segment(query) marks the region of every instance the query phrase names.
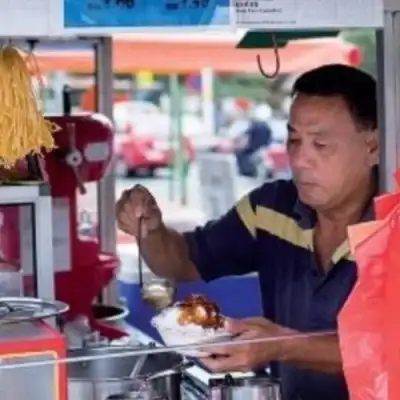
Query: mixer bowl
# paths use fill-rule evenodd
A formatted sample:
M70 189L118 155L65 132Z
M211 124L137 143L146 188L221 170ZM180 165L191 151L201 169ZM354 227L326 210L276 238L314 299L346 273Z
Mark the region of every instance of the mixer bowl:
M125 320L129 313L129 309L123 305L119 306L100 304L92 304L92 312L94 317L96 321L106 324L111 327L123 329L125 328Z

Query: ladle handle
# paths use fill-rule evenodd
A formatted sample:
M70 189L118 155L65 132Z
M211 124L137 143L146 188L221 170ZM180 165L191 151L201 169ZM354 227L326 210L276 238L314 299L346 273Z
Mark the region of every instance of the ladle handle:
M147 360L148 355L146 354L142 354L136 362L130 374L130 379L136 378L138 376L144 365Z
M143 216L138 217L138 231L136 241L137 239L138 257L138 266L139 282L139 286L140 290L142 290L144 285L143 278L143 260L141 252L142 246L142 242L143 222Z
M165 377L175 373L182 373L186 371L187 369L192 368L196 364L192 361L184 361L176 365L171 368L152 374L149 374L149 375L145 377L145 381L151 381L156 379Z

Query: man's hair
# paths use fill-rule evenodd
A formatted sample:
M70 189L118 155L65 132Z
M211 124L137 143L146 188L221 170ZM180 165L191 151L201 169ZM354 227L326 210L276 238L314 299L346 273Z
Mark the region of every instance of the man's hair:
M293 88L292 95L301 94L312 96L330 97L339 96L346 102L350 112L357 126L362 130L373 130L377 129L378 121L376 80L370 75L356 68L339 64L332 64L319 67L302 74L295 82Z

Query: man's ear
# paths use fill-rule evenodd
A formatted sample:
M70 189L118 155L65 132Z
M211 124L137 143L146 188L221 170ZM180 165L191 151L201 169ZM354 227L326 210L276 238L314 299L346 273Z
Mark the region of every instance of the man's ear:
M380 154L379 147L379 134L380 134L378 130L372 130L374 131L369 131L364 133L365 135L365 143L367 148L369 160L369 162L371 166L379 164L379 158Z

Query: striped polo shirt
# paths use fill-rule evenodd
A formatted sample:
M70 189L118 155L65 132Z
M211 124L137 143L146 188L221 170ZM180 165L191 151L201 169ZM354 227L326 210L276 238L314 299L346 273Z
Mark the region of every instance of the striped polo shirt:
M332 268L326 273L317 264L313 246L313 231L316 221L316 213L300 201L295 187L292 181L275 181L261 186L240 200L235 207L218 220L209 222L205 226L185 234L191 257L205 282L227 276L242 275L254 272L258 272L263 304L264 316L283 326L305 332L337 329L337 316L353 287L356 280L356 267L347 241L338 247L332 257ZM287 364L277 365L284 392L284 400L346 400L348 396L345 382L342 376L335 376L304 370Z

